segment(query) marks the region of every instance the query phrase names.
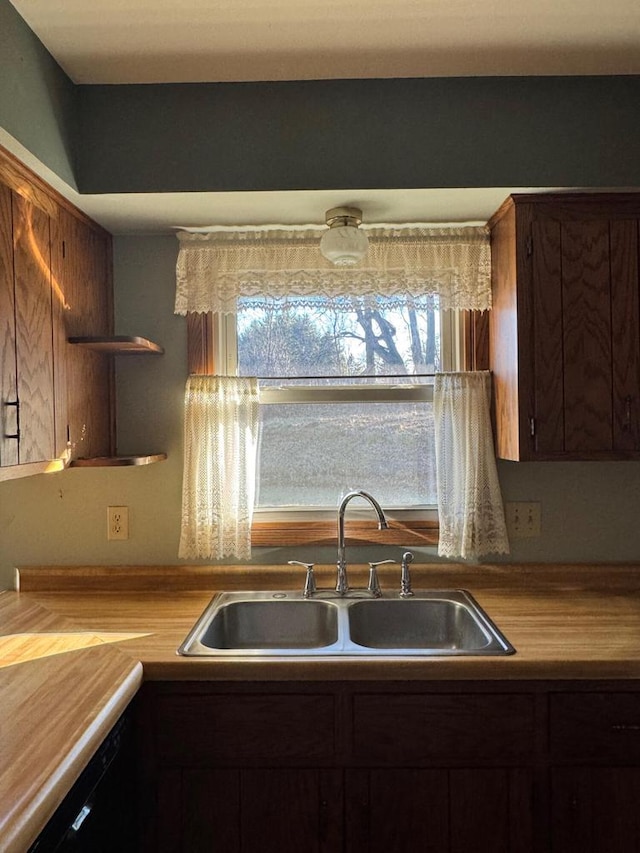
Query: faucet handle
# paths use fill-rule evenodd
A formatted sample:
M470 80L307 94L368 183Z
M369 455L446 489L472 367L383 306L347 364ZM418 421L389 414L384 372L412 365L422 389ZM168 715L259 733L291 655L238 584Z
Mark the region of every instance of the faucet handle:
M401 570L401 584L400 597L405 598L413 596L414 594L412 590L409 564L413 562L414 556L411 551L407 551L402 555Z
M370 569L369 580L367 590L375 597L380 597L382 593L377 572L377 566L385 564L394 563L397 561L390 559L374 562L369 562Z
M300 565L306 569L306 576L303 591L303 597L310 598L317 590L314 572L314 563L309 563L293 560L289 560L288 565Z

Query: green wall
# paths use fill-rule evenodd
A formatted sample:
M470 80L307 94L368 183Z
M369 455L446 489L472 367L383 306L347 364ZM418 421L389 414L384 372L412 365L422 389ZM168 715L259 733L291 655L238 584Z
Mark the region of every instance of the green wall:
M61 178L72 187L76 188L74 151L78 133L77 119L77 89L22 19L8 0L0 0L0 126Z
M165 355L122 357L118 363L118 422L119 452L167 451L167 461L141 468L75 470L0 483L0 587L11 584L15 564L178 564L182 461L182 404L186 370L186 320L173 314L177 242L174 236L120 237L115 239L116 327L119 333L141 334L164 345ZM499 470L504 499L542 502L542 537L514 542L510 561L640 561L640 463L501 463ZM254 549L254 562L283 564L288 558L330 563L336 558L334 548ZM106 541L106 508L109 504L130 506L130 540L122 542ZM401 547L352 548L348 556L355 562L383 558L400 559ZM420 558L435 559L434 549L416 551Z
M640 109L640 77L480 78L318 81L265 83L88 86L79 87L80 119L79 184L84 192L214 191L363 188L546 186L629 186L640 184Z

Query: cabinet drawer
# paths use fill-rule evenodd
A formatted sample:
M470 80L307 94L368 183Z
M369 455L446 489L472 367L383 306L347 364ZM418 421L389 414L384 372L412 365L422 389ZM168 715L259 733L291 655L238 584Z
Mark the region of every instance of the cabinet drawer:
M246 759L258 761L265 759L317 759L330 758L334 753L334 697L325 694L299 695L243 695L201 695L160 697L157 708L157 742L160 761L184 764L201 764L213 759L219 762L232 763Z
M354 697L354 753L356 757L385 763L404 764L430 760L461 762L478 760L498 764L518 762L532 755L534 739L534 717L532 697L524 695L390 695L371 694Z
M634 764L640 762L640 693L577 693L551 695L550 700L550 752L553 761L602 761L608 763Z

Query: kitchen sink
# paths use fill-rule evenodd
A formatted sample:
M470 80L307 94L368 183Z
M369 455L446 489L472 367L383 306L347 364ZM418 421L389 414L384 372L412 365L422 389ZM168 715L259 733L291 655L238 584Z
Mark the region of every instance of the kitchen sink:
M301 593L288 591L225 593L215 596L178 650L180 655L213 657L282 656L412 656L505 655L513 653L514 649L467 591L460 590L444 591L416 591L412 597L404 599L388 593L379 598L364 598L357 590L340 597L330 591L319 591L316 597L307 600Z

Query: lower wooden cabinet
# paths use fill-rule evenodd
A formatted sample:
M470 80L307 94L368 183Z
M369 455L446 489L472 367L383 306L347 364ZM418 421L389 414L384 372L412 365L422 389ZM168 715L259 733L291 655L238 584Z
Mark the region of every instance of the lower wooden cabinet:
M228 853L288 853L333 851L342 849L342 805L343 791L341 774L336 771L305 768L271 768L216 769L186 769L179 773L165 774L160 784L165 787L167 807L159 816L158 836L153 846L154 850L217 851Z
M167 853L399 853L638 853L640 844L640 696L631 683L543 682L481 682L215 683L147 683L139 707L142 850Z
M259 685L165 684L146 684L141 703L143 850L221 853L378 853L424 851L428 853L527 853L534 850L533 825L535 717L533 696L470 692L398 692L402 687L385 684L379 688L315 684Z
M549 704L550 712L549 737L551 768L551 850L555 853L634 853L640 849L640 694L632 692L589 692L566 692L551 696Z
M640 767L582 767L556 768L552 771L552 839L551 850L555 853L633 853L640 850Z
M533 785L532 774L526 769L482 768L405 768L381 767L369 770L350 770L346 772L346 846L332 849L368 853L412 853L417 850L438 853L527 853L533 850L532 799Z

